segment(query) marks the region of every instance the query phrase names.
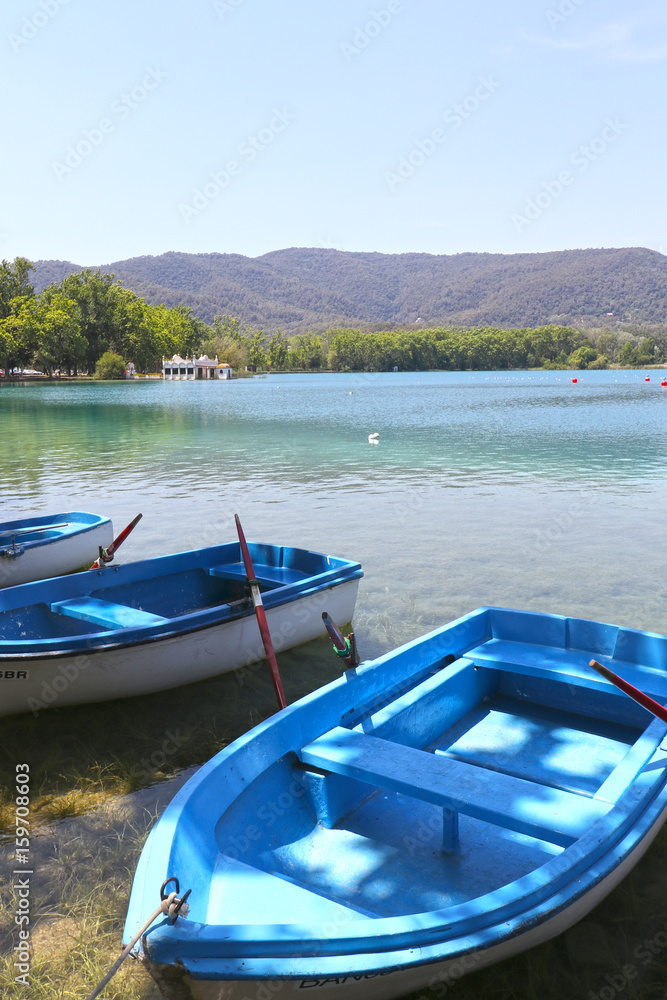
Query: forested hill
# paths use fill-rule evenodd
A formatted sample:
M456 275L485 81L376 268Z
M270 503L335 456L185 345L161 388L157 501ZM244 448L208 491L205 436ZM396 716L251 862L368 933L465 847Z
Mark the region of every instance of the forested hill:
M386 254L294 247L251 258L235 254L190 254L171 252L155 257L143 256L101 266L150 304L189 305L197 316L210 323L216 315L229 314L269 332L279 328L287 332L345 326L428 326L443 324L532 327L550 323L597 325L600 320L639 323L667 322L667 255L641 248L575 250L528 254L465 253L439 256L422 253ZM34 284L37 291L83 267L61 261L37 261Z

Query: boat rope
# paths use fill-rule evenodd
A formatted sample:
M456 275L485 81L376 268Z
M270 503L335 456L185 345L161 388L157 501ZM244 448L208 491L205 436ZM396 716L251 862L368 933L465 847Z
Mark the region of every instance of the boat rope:
M160 891L160 905L147 921L143 925L124 949L120 956L100 983L88 996L86 1000L95 1000L117 972L138 941L156 919L162 914L170 918L174 924L180 912L183 917L187 914L189 908L186 901L192 890L188 890L180 899L178 895L180 888L178 878L170 877L163 884ZM165 891L166 887L172 881L175 885L175 890L166 895Z

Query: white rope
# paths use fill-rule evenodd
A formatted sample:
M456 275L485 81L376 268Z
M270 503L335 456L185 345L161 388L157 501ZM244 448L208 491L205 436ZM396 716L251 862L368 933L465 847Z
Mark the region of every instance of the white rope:
M188 904L181 901L178 897L176 892L171 892L166 898L162 900L160 906L144 924L125 948L118 959L111 968L104 978L85 1000L95 1000L116 973L137 942L155 920L162 914L168 916L172 919L176 918L180 911L184 917L188 910Z

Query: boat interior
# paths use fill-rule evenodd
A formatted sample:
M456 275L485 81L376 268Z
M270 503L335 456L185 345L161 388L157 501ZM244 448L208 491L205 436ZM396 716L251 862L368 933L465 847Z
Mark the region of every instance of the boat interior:
M53 600L53 589L37 583L24 593L35 597L34 604L0 610L0 635L6 641L91 635L104 631L159 626L179 617L220 607L230 617L251 607L245 572L237 543L210 551L218 553L206 564L197 564L193 552L166 558L160 574L140 572L153 561L103 568L93 573L80 573L59 581L59 600ZM315 553L288 547L254 544L251 548L255 571L263 595L281 589L281 600L287 596L286 588L293 587L297 591L312 577L335 571L343 562ZM69 589L71 593L63 599L60 591ZM173 564L169 573L169 559Z
M205 913L200 907L196 917L210 924L254 924L257 898L263 898L262 923L345 922L439 910L467 902L516 881L562 853L609 813L639 776L657 782L667 762L666 725L585 669L583 652L574 668L572 650L491 638L457 658L443 657L413 676L408 685L391 690L351 712L317 738L275 760L226 809L215 826L216 850ZM667 695L665 679L655 676L656 695Z

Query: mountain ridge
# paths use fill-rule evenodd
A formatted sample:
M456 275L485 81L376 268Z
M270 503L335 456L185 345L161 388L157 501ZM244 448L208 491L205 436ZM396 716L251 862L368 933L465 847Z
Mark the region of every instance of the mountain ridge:
M441 325L531 327L553 322L590 326L619 321L626 323L667 323L667 256L646 248L597 248L514 254L473 253L442 255L414 252L397 254L294 247L269 252L253 258L231 253L188 254L173 250L157 256L144 255L99 266L100 271L113 274L126 286L151 304L186 305L207 322L222 313L238 316L241 322L272 332L279 328L290 333L344 326L369 328ZM86 268L67 261L35 260L34 282L36 290Z

